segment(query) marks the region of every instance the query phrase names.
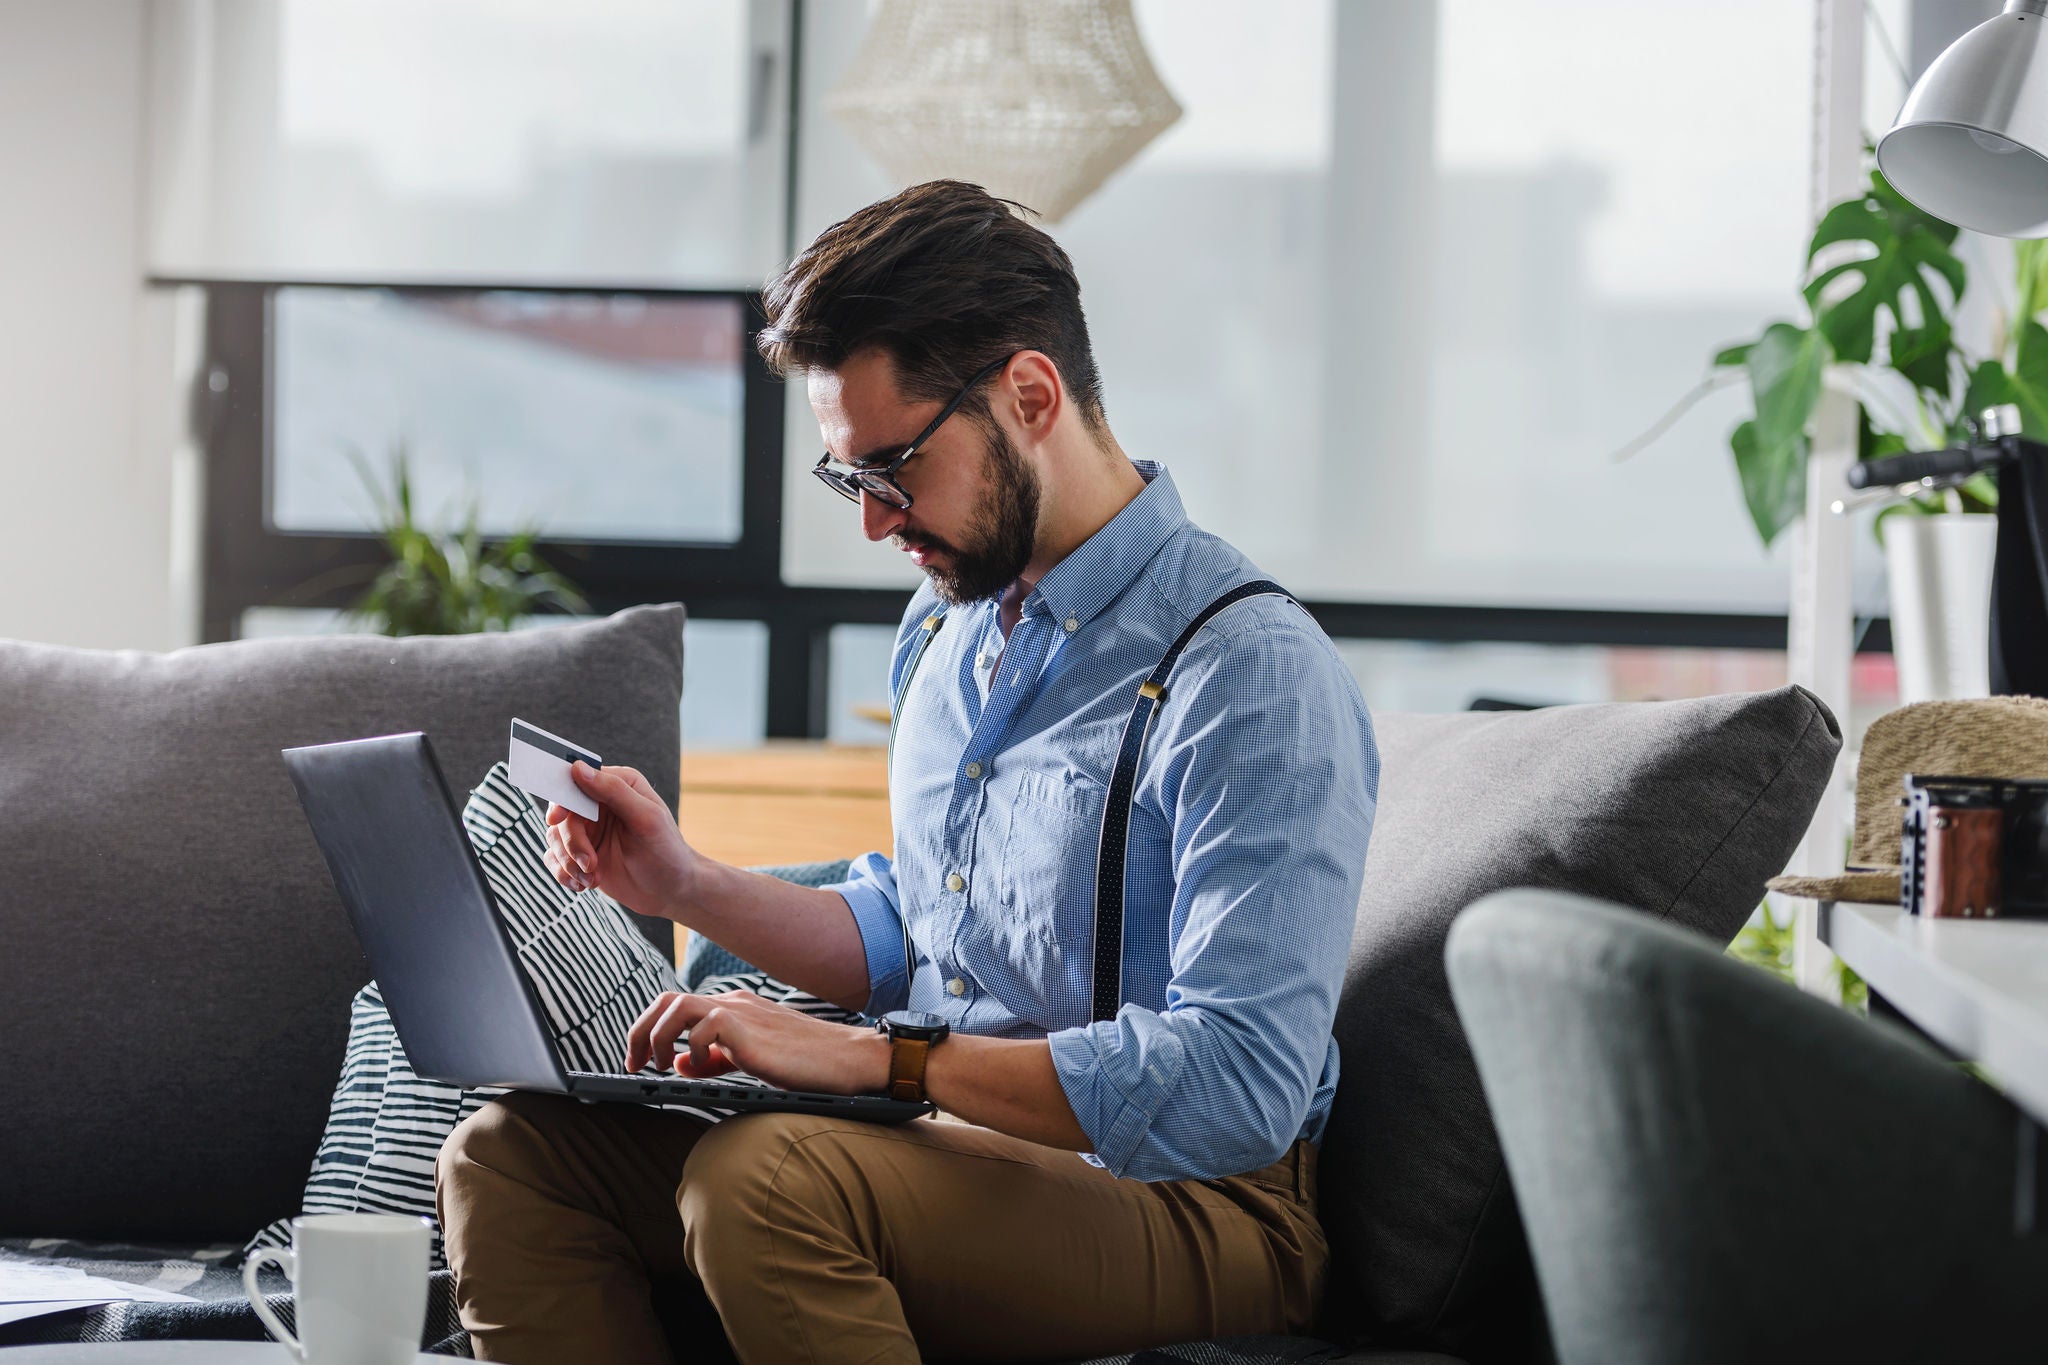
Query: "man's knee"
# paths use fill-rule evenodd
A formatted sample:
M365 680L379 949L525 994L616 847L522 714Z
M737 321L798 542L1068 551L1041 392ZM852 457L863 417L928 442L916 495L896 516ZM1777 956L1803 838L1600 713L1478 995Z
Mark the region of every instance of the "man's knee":
M834 1166L833 1155L845 1151L846 1141L872 1125L817 1114L765 1113L737 1117L716 1126L699 1140L684 1166L683 1187L686 1202L694 1189L707 1198L728 1190L750 1189L761 1192L796 1158L804 1176L820 1173Z
M753 1114L726 1121L703 1136L685 1164L678 1200L688 1244L731 1245L769 1231L771 1226L823 1218L837 1225L851 1225L853 1209L862 1201L852 1196L861 1182L857 1150L876 1139L872 1125L814 1114Z
M493 1099L454 1127L443 1144L435 1162L435 1187L441 1196L481 1172L504 1174L527 1170L547 1160L551 1151L547 1131L573 1118L580 1105L567 1097L513 1091Z

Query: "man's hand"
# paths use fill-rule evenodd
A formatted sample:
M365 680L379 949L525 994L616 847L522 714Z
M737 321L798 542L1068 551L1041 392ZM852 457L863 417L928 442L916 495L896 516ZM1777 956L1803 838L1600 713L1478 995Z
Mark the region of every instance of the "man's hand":
M551 805L547 814L547 848L543 861L559 883L573 891L600 889L625 906L648 916L673 918L688 899L700 858L682 838L673 815L642 774L629 767L609 766L597 770L577 761L570 770L579 787L600 805L600 818L593 822L559 805Z
M652 1002L629 1030L625 1063L630 1074L652 1059L661 1067L672 1062L677 1075L700 1078L714 1077L739 1068L782 1089L838 1094L878 1093L887 1087L890 1067L890 1042L877 1031L821 1020L744 990L712 996L666 992ZM685 1032L690 1036L687 1050L676 1054L675 1043Z

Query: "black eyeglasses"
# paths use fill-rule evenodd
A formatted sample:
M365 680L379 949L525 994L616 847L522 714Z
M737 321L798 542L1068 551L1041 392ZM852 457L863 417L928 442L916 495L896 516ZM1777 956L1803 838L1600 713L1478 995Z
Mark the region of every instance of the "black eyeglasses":
M821 456L812 471L820 480L849 500L857 502L864 493L900 509L909 509L913 504L912 496L895 480L895 475L956 412L978 385L1001 370L1015 356L1006 356L981 369L915 438L886 461L853 466L834 461L829 452Z

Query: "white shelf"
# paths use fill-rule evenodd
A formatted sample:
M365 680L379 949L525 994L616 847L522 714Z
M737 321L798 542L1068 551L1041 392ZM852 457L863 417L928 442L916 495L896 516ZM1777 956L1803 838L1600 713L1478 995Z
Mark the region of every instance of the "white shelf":
M1821 933L1828 946L1906 1018L1953 1053L1983 1066L2016 1104L2040 1124L2048 1125L2048 921L1931 919L1906 915L1898 906L1841 902L1822 907Z

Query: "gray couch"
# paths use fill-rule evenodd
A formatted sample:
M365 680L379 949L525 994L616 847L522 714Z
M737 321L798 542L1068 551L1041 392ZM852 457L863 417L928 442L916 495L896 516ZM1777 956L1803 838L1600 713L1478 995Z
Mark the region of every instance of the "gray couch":
M0 644L0 918L11 950L0 963L0 1027L9 1046L8 1122L0 1125L0 1239L65 1236L174 1247L234 1243L296 1207L341 1057L349 997L367 976L275 754L281 746L409 728L428 730L458 791L502 753L506 718L518 713L642 769L673 802L677 772L681 610L644 608L589 626L463 640L297 640L212 646L155 657ZM1448 993L1441 950L1453 916L1484 893L1513 885L1569 889L1621 902L1725 944L1802 834L1840 746L1834 719L1806 692L1793 689L1696 701L1377 720L1385 773L1338 1029L1345 1069L1323 1155L1323 1215L1335 1249L1327 1338L1378 1353L1434 1350L1473 1361L1542 1359L1548 1350L1529 1259L1484 1099ZM1270 1359L1340 1356L1302 1341Z

